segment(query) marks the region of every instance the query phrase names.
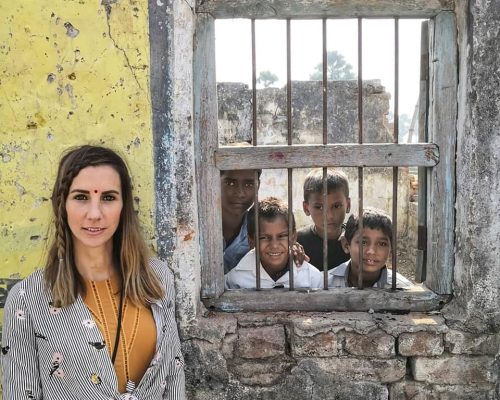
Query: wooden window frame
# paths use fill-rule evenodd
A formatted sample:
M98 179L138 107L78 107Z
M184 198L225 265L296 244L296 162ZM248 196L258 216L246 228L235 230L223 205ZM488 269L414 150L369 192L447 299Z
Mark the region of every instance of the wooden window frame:
M437 310L451 299L454 256L454 227L456 127L457 117L457 38L454 1L430 0L403 1L355 0L347 2L312 2L276 0L272 1L252 0L212 0L198 2L193 57L195 160L199 203L199 218L201 257L203 261L201 277L201 296L206 306L213 309L228 311L380 311L404 312ZM218 146L216 76L215 71L215 35L214 22L216 18L329 18L429 18L429 69L427 119L428 142L415 144L346 144L275 146L235 148ZM419 288L409 290L371 289L336 289L305 292L282 289L224 291L224 279L220 201L220 171L234 169L320 167L326 166L359 167L376 167L412 166L427 167L427 191L426 224L427 228L426 275L425 286L431 290Z

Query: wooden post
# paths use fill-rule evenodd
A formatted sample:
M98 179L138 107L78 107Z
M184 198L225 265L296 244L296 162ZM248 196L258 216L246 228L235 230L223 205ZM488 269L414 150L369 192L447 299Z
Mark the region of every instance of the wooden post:
M441 12L430 23L430 77L431 77L429 102L429 141L438 145L440 154L440 163L428 171L428 188L429 204L427 220L428 233L427 250L427 274L426 285L438 294L450 294L452 290L453 267L454 263L455 187L456 128L457 114L457 35L454 12Z
M217 98L215 64L215 31L214 20L209 14L198 14L194 43L194 66L193 70L194 90L194 122L196 157L196 170L199 205L199 221L202 268L201 272L202 290L202 298L209 298L217 297L224 292L224 281L222 223L219 210L221 206L220 191L220 172L215 165L214 153L218 146L217 121ZM204 207L203 204L211 204L212 208Z
M426 264L427 228L426 224L427 214L427 170L423 167L418 167L418 203L417 227L418 225L416 260L415 280L420 283L426 280ZM429 78L429 36L428 32L429 26L428 21L423 21L421 28L421 53L420 76L420 90L418 108L418 136L419 142L427 142L427 125Z

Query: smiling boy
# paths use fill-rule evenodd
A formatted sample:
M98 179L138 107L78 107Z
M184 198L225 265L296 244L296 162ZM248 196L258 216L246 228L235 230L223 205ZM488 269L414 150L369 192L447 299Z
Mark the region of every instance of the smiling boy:
M370 208L363 211L363 230L359 230L359 216L351 215L347 222L344 236L341 238L342 246L346 254L350 255L351 259L332 269L329 273L329 287L358 287L360 242L362 243L363 255L362 259L363 263L362 282L363 287L376 287L380 288L391 287L392 281L392 271L385 266L391 252L392 238L392 221L385 213L376 209ZM410 288L413 284L402 275L397 272L397 288Z
M259 226L260 272L260 280L261 288L289 287L289 233L288 208L284 202L274 197L268 197L258 202ZM249 211L247 217L248 238L251 250L242 258L236 267L226 274L226 289L256 288L256 257L254 248L256 243L255 232L255 213L253 207ZM294 262L294 287L319 288L323 286L323 274L315 267L304 261L299 269ZM294 242L296 234L293 213L291 222L294 236L292 242Z

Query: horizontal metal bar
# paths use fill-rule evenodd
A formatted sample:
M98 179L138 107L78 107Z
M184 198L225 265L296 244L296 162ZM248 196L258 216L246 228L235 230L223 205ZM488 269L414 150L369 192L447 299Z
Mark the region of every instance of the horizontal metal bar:
M215 165L221 170L303 168L333 166L356 167L384 167L403 166L434 167L439 161L439 150L436 144L430 143L418 143L416 144L339 144L317 145L271 146L239 147L224 146L215 151Z

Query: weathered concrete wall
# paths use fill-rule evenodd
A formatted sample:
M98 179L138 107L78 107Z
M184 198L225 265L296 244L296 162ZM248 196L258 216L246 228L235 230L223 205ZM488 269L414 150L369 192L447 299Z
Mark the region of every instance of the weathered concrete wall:
M449 314L471 331L500 330L500 195L500 42L497 37L500 32L500 3L496 1L482 1L459 2L459 49L461 54L459 68L459 110L457 150L456 234L454 282L455 301L450 305Z
M192 322L199 315L201 267L198 227L198 200L196 194L194 159L195 155L193 131L193 76L192 72L194 15L194 5L187 1L165 1L149 0L151 61L151 97L153 112L153 133L155 152L155 178L156 226L158 234L158 245L157 250L160 257L168 261L176 276L177 315L179 323L182 327Z
M239 83L217 83L218 99L219 143L224 144L252 140L252 125L251 92L247 85ZM291 97L292 111L292 144L323 144L323 112L322 83L317 81L292 81L292 93ZM327 127L328 143L358 143L358 81L350 81L332 81L328 83ZM258 144L287 144L287 115L286 88L265 88L257 90L257 136ZM363 82L363 142L369 143L393 142L393 132L388 120L390 94L386 92L379 80L369 80Z
M6 296L6 279L24 277L43 263L43 249L46 242L50 192L60 153L69 146L87 143L102 143L118 150L125 156L133 173L136 192L136 203L148 240L155 242L154 224L153 145L151 130L151 110L149 84L149 48L147 3L143 1L98 1L82 0L77 2L40 0L35 2L15 2L1 1L0 6L0 269L3 281L0 297Z

